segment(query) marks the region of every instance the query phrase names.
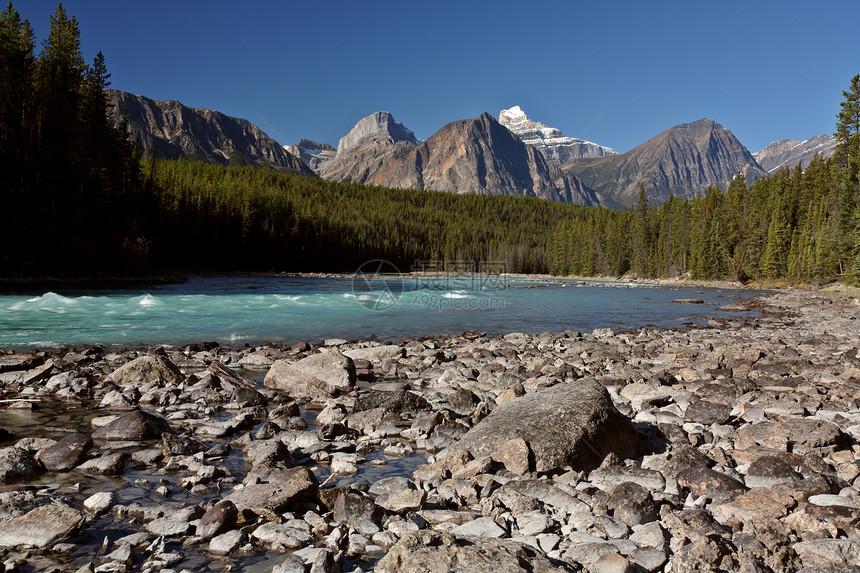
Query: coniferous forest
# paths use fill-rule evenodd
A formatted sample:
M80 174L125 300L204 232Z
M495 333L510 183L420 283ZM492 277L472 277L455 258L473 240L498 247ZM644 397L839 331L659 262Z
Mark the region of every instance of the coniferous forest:
M416 260L465 261L503 266L508 272L587 276L688 277L698 279L830 281L860 282L860 75L851 79L836 119L837 153L829 160L815 159L804 169L784 170L750 185L739 175L725 189L713 188L691 200L671 198L661 205L650 205L643 187L637 203L627 212L528 198L468 195L372 187L275 172L263 167L226 167L196 162L142 157L123 124L115 130L113 118L124 112L109 108L103 91L111 78L101 52L88 65L82 56L77 21L60 6L51 17L49 35L38 47L31 28L10 3L0 15L0 206L0 277L147 275L170 269L193 271L352 271L369 259L386 259L407 272Z

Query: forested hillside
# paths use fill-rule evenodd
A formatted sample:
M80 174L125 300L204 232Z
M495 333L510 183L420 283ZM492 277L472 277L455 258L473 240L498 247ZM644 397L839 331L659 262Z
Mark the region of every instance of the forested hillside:
M102 54L87 66L82 59L77 22L60 8L52 15L50 33L37 56L31 25L20 18L10 3L0 16L0 202L4 208L0 236L0 276L146 274L164 269L230 271L352 271L368 259L387 259L407 272L415 261L490 263L511 272L644 277L688 276L699 279L789 279L795 281L860 280L860 213L858 209L860 154L860 75L852 78L836 122L837 152L830 160L815 159L803 170L783 170L749 185L740 175L724 190L713 187L689 200L671 198L659 207L648 205L646 189L640 188L638 203L626 211L563 204L542 199L393 189L327 181L255 167L228 167L184 160L143 159L122 121L116 130L112 119L123 110L108 109L104 91L110 81Z

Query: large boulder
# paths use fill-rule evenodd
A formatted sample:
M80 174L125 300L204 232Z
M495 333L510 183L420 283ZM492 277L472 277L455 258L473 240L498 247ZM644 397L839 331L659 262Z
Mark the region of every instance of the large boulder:
M77 433L67 436L55 444L38 451L37 458L48 471L65 471L71 469L85 461L87 452L92 448L93 444L92 440L88 434L82 433Z
M174 433L168 422L160 416L136 409L96 429L92 434L92 438L98 440L131 441L136 441L160 438L163 433Z
M558 384L500 404L482 421L466 433L458 443L439 453L436 458L444 464L445 458L467 452L475 458L489 456L498 458L510 440L520 438L526 442L533 456L535 472L560 471L567 467L577 470L592 469L600 464L607 455L614 453L622 458L635 456L642 450L639 436L629 420L615 408L606 389L593 379L582 379L577 381Z
M224 500L232 502L239 511L250 510L259 515L267 515L286 510L292 505L315 495L318 489L319 484L314 474L308 469L304 467L282 470L280 482L272 483L266 483L250 485L240 488L234 488Z
M43 468L30 452L14 447L0 448L0 482L4 482L30 476L42 472Z
M457 537L449 532L426 530L406 533L378 563L375 569L378 573L403 573L421 571L432 573L472 573L476 571L493 571L499 573L557 573L577 570L566 564L552 561L541 551L527 544L512 540L474 537Z
M283 360L276 360L264 379L264 385L268 388L282 391L297 399L311 400L336 396L339 392L348 392L356 384L356 372L353 360L337 351L327 351L315 354L291 364Z
M72 507L51 505L39 507L30 511L24 515L5 522L0 530L0 548L11 548L19 546L27 546L42 549L49 549L55 544L74 535L86 523L86 514Z
M174 385L183 381L185 377L179 369L166 356L154 355L145 355L128 362L109 375L106 380L121 385L135 385L154 384L160 387Z

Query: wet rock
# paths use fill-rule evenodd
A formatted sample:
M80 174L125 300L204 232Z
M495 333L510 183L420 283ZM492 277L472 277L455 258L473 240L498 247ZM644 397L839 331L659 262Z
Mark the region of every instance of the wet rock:
M432 409L432 407L425 398L414 392L404 390L390 391L372 391L368 393L360 395L355 401L354 412L359 412L381 408L384 413L394 412L401 413L413 413L424 412Z
M174 433L167 421L161 416L140 410L136 410L123 415L96 429L91 436L95 440L128 441L139 441L160 438L163 433Z
M222 500L206 511L201 518L196 528L196 535L205 540L227 532L235 526L238 518L238 510L233 502L229 500Z
M217 556L226 556L236 551L245 544L248 540L247 534L240 530L232 530L216 536L211 539L208 545L209 552Z
M96 458L91 459L79 465L74 469L81 472L93 474L110 475L122 475L125 470L125 463L130 457L127 452L115 452L111 453L106 453Z
M573 567L563 563L553 562L540 550L517 541L483 538L459 538L449 533L437 531L419 531L405 534L377 564L376 569L377 573L404 573L417 571L450 572L461 572L482 571L490 567L497 571L509 573L542 573L576 571Z
M161 435L161 447L162 451L165 456L189 456L201 452L205 452L208 448L200 442L192 438L185 436L176 436L169 433L165 433Z
M99 492L86 499L83 503L84 508L94 514L99 514L107 511L116 504L118 500L116 494L113 492Z
M55 444L39 451L36 457L44 466L49 471L66 471L82 463L86 458L87 452L92 448L93 442L89 435L82 433L77 433L67 436Z
M12 548L20 546L35 547L41 549L49 549L55 544L72 536L83 527L86 522L86 516L83 512L69 507L52 505L35 508L22 516L13 518L5 522L0 529L0 548Z
M346 492L340 495L335 502L333 518L336 522L342 523L354 529L363 535L370 536L380 530L379 523L382 513L379 507L370 499L356 493Z
M6 482L34 475L44 471L43 467L30 452L14 447L0 448L0 481Z
M318 481L312 472L302 466L282 471L282 480L275 483L248 485L241 488L234 488L225 499L231 501L239 511L250 510L256 513L265 514L287 510L291 505L314 496L318 488Z
M614 453L622 457L636 455L641 447L638 435L628 419L616 410L605 388L592 380L582 379L575 382L559 384L498 405L493 412L472 429L456 445L437 455L440 460L462 450L468 451L475 457L493 454L507 442L516 438L524 439L534 455L536 471L543 472L571 467L575 469L597 467L606 455Z

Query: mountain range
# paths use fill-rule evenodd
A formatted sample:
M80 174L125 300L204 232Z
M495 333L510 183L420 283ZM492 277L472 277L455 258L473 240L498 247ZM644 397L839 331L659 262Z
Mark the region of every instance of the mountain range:
M182 157L226 165L257 165L270 167L279 171L315 176L314 171L299 158L289 152L255 125L245 119L231 117L217 111L187 107L175 100L161 101L108 88L106 92L109 104L115 111L115 124L120 125L125 113L132 139L139 141L145 154L156 153L158 157L172 159Z
M292 146L281 146L249 121L210 110L189 108L176 101L159 101L115 90L107 90L108 98L118 112L125 110L132 137L140 141L145 153L156 152L159 157L173 158L182 156L227 165L263 165L279 170L339 181L352 181L382 186L464 193L527 196L605 207L628 207L634 203L641 183L651 201L657 205L672 195L689 198L713 185L724 187L741 172L749 183L782 168L805 164L817 153L825 157L833 153L833 137L824 135L801 141L781 140L752 155L731 132L709 118L675 126L621 155L607 146L564 135L560 130L531 120L518 105L501 111L498 120L487 112L475 118L450 122L424 141L384 110L363 118L338 143L337 147L303 138Z

